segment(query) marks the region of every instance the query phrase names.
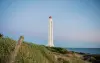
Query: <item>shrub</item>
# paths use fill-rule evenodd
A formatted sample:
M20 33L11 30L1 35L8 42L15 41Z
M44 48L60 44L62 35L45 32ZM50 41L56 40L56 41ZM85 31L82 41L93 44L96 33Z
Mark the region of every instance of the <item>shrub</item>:
M0 38L4 37L3 36L3 34L0 34Z
M47 49L53 52L61 53L62 54L66 54L68 51L66 49L58 47L47 47Z

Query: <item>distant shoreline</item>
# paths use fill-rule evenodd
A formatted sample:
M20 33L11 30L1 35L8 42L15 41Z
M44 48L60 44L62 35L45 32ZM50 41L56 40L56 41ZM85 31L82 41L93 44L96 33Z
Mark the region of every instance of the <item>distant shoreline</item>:
M100 54L100 48L65 48L69 51L72 51L80 53L91 54Z

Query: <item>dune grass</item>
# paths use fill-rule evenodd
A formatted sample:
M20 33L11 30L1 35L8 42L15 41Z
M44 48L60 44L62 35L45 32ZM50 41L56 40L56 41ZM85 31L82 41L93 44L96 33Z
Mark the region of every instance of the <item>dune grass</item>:
M18 53L17 54L16 58L15 63L54 63L55 61L54 62L54 57L52 53L43 46L41 46L31 43L23 42L20 48ZM11 52L15 51L14 50L15 44L16 46L16 41L11 39L12 38L7 38L9 37L5 38L0 38L0 63L9 63Z
M44 46L31 43L23 41L20 48L19 49L19 50L15 59L15 62L13 63L86 63L86 62L78 58L72 57L66 57L71 60L68 61L67 59L63 59L63 57L61 57L61 61L58 57L57 59L57 55L52 52L55 52L59 54L63 54L61 55L67 54L68 51L66 49L55 47L48 47ZM8 37L2 38L4 37L0 38L0 63L9 63L9 62L11 59L11 55L14 50L15 46L17 43L18 42Z

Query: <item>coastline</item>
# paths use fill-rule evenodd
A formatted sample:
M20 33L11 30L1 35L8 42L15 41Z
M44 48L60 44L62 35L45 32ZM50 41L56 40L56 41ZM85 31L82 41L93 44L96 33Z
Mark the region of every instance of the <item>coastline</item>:
M90 54L100 54L100 48L65 48L69 51L80 52Z

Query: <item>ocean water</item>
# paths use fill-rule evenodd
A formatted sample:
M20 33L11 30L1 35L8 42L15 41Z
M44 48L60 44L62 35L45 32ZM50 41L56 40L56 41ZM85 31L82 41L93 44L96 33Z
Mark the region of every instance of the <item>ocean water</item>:
M80 52L93 54L100 54L100 48L67 48L67 50L71 51Z

